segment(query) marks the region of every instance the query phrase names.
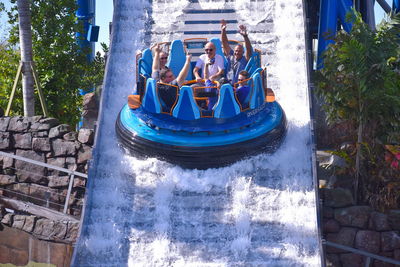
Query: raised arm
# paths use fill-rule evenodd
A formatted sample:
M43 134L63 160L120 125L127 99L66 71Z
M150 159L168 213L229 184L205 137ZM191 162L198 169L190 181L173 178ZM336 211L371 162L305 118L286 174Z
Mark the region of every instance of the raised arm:
M223 51L225 55L225 56L229 56L229 54L231 50L227 36L226 31L226 26L227 24L225 20L221 20L221 38Z
M184 65L178 76L176 80L177 80L179 87L182 86L183 82L184 82L186 77L187 77L190 67L191 61L191 57L193 57L189 54L186 55L186 60Z
M159 44L157 44L153 46L152 49L154 52L153 62L152 67L152 72L159 71L160 69L160 57L161 49Z
M245 56L247 60L251 60L250 59L252 55L252 48L250 40L249 41L247 30L245 26L243 25L239 25L239 33L243 36L245 43L246 52Z

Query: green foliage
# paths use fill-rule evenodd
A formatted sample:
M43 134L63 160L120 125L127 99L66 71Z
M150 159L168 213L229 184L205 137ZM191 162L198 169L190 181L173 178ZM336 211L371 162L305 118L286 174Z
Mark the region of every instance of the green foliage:
M317 87L316 92L324 103L323 107L326 112L328 124L344 123L354 127L349 136L349 140L357 140L354 150L344 155L342 151L338 151L337 155L344 157L350 165L349 172L355 174L354 185L356 196L359 189L359 177L361 177L361 198L373 205L379 203L381 209L387 207L395 208L399 206L398 198L392 198L392 191L387 189L400 185L400 176L398 172L383 172L387 167L384 155L384 144L400 144L400 138L400 14L392 16L391 20L382 22L374 32L363 22L360 14L356 14L353 18L353 26L350 33L340 31L334 39L335 43L329 46L324 55L324 68L317 73ZM383 191L388 194L381 195Z
M0 108L6 109L10 94L17 71L20 57L16 50L12 46L6 42L0 44ZM18 90L12 108L18 114L23 114L22 101L22 94L21 90Z
M393 17L391 21L381 23L375 33L361 20L361 16L357 13L351 33L340 31L335 39L335 43L328 48L324 55L324 67L318 74L317 94L322 98L329 123L347 122L357 125L362 124L367 126L364 137L374 142L376 136L383 142L388 142L392 133L399 132L400 106L400 88L399 61L400 51L399 46L400 22L400 15Z
M44 92L50 115L59 119L68 124L75 125L80 116L79 109L83 98L77 94L78 88L88 90L97 84L101 84L103 78L105 62L101 55L97 55L93 63L88 63L84 52L79 47L74 33L82 29L82 25L78 23L75 14L77 8L75 0L55 0L50 2L43 0L31 0L31 7L32 29L33 54L39 76L41 86ZM17 46L19 41L18 30L18 15L16 7L16 0L11 0L13 7L8 12L10 31L8 38L8 42L11 47ZM7 68L11 74L16 69L15 63L7 65L7 63L2 61L0 68ZM4 82L6 79L0 76L3 91L9 92L11 89L10 83ZM40 111L41 109L39 101L36 101L36 110ZM11 75L6 75L7 81L15 77ZM0 55L1 59L5 55Z

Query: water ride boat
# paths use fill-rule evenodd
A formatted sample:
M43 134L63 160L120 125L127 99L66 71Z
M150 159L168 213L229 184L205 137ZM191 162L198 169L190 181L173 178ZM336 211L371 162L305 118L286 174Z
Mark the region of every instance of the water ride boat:
M273 91L267 87L266 76L266 68L260 68L261 60L259 51L254 52L246 67L251 77L246 81L250 89L245 101L239 101L237 94L237 89L240 84L216 84L211 87L195 87L191 70L187 77L188 82L184 83L181 87L163 84L151 78L152 53L149 49L145 49L137 63L137 87L134 94L128 96L128 102L121 110L116 123L116 131L120 144L131 154L142 157L155 157L186 168L197 169L205 169L226 166L244 158L261 153L273 153L280 145L285 135L287 126L285 114L275 97ZM187 50L195 51L202 48L208 40L202 37L201 40L176 40L170 43L166 43L170 52L167 65L173 72L177 76L184 63ZM217 100L214 106L208 109L203 107L213 95ZM221 44L218 38L211 39L217 49L217 54L222 54ZM169 91L173 90L173 97L164 94L165 90L160 90L160 86L169 86Z

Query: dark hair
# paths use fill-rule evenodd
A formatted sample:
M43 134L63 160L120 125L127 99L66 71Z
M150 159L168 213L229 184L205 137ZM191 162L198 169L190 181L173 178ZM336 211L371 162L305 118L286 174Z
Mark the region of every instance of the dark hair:
M161 70L160 73L160 80L166 79L165 78L168 72L173 72L169 69L165 69L165 68Z
M247 79L249 77L249 73L245 70L243 70L239 72L239 75L241 75L245 77Z

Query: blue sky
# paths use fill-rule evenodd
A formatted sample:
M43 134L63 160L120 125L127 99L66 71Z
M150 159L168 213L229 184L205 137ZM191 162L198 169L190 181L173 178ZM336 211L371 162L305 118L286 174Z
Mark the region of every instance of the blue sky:
M100 42L105 42L103 43L109 44L109 24L112 20L113 4L113 0L97 0L96 5L96 25L100 26L99 41L96 45L96 51L101 50ZM379 23L384 16L384 12L380 6L380 5L376 3L375 8L376 22ZM6 27L5 29L6 19L3 15L0 19L0 40L2 40L6 33ZM10 5L8 0L5 0L6 7L9 7ZM386 0L391 6L392 0Z
M375 20L377 24L381 22L382 18L383 19L385 15L385 13L381 7L378 3L375 3ZM390 0L386 0L387 3L391 6L392 6L392 1Z
M99 39L99 40L96 44L96 51L101 49L100 44L100 42L105 42L108 46L109 42L109 24L112 20L113 6L113 0L101 0L96 2L96 25L100 26Z

